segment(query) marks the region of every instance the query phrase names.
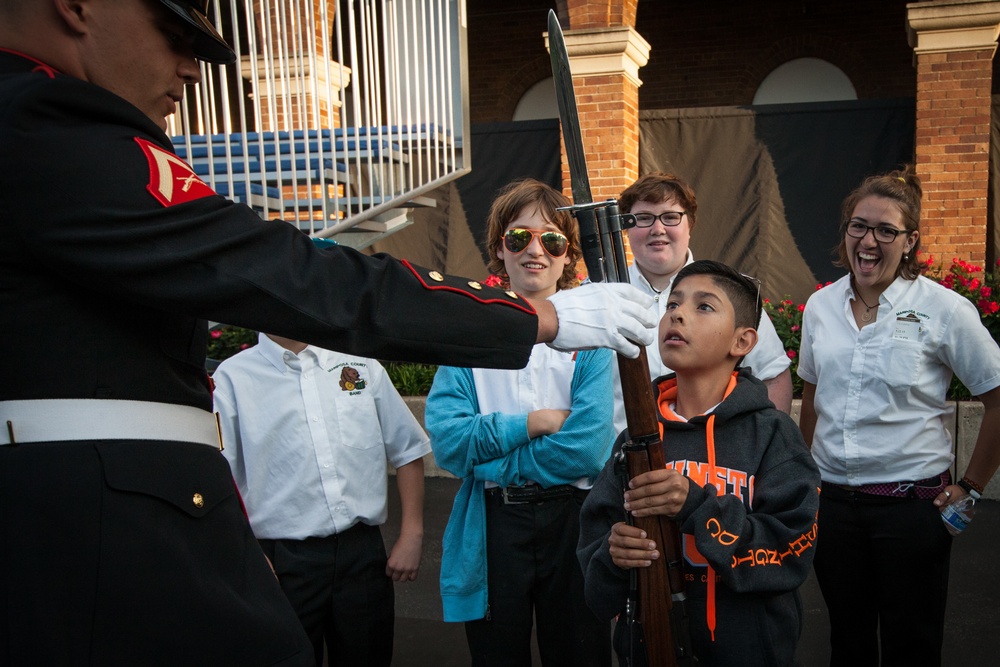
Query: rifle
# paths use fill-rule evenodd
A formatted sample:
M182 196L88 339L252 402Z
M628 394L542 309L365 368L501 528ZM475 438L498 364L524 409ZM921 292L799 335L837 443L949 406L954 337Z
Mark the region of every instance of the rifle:
M682 667L693 659L686 611L682 562L683 556L681 536L676 522L664 516L629 517L627 522L640 528L656 543L662 555L647 568L635 568L630 573L630 589L624 620L629 633L627 667ZM618 354L619 371L629 436L617 456L616 469L625 481L645 472L666 468L652 385L650 381L645 348L634 360ZM629 282L621 230L629 225L622 223L616 202L610 201L570 207L580 226L584 258L592 282Z
M648 568L633 568L625 622L631 634L627 655L628 667L681 667L693 659L687 622L683 584L681 539L677 524L667 517L629 518L656 543L662 555ZM572 80L562 31L554 11L550 10L548 17L550 53L562 128L569 163L574 205L569 208L578 221L584 260L591 282L629 282L622 232L622 220L615 201L592 203ZM622 446L621 460L629 479L649 470L666 468L645 350L640 344L640 357L633 359L617 355L630 440Z

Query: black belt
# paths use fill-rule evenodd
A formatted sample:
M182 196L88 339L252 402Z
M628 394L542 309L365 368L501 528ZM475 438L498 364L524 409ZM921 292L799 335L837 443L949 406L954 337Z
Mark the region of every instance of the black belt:
M577 493L586 495L587 491L570 485L558 485L546 488L536 484L530 484L523 486L493 487L486 490L486 497L494 499L506 505L519 504L537 504L552 500L571 497Z

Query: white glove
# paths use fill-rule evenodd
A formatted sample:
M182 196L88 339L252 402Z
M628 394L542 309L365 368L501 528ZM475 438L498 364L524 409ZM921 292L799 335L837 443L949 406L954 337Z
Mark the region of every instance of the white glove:
M555 338L549 345L557 350L568 351L608 347L629 358L637 358L641 349L636 343L646 346L655 340L657 321L653 298L631 285L623 283L591 283L573 289L558 291L547 299L554 305L558 320L558 330Z

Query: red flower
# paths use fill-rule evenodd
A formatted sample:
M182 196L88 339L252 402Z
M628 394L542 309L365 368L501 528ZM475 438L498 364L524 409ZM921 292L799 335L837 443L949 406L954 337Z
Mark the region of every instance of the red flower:
M797 308L799 312L803 312L805 308L805 304L798 304Z
M211 338L218 339L222 337L222 333L221 330L214 330L210 331L210 333Z
M794 359L797 357L797 353L793 350L787 350L787 352L786 353L789 359Z
M796 332L800 330L800 326L798 325L793 325L789 328L792 332Z

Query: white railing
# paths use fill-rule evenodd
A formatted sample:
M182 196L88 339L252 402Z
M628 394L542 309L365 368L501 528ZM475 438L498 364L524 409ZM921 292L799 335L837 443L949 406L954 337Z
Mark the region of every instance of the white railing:
M216 0L213 20L240 57L235 66L202 65L203 82L189 89L188 99L171 119L170 130L177 151L219 193L249 204L265 218L283 218L316 236L329 237L352 228L385 231L393 212L470 169L467 146L468 124L465 0Z

